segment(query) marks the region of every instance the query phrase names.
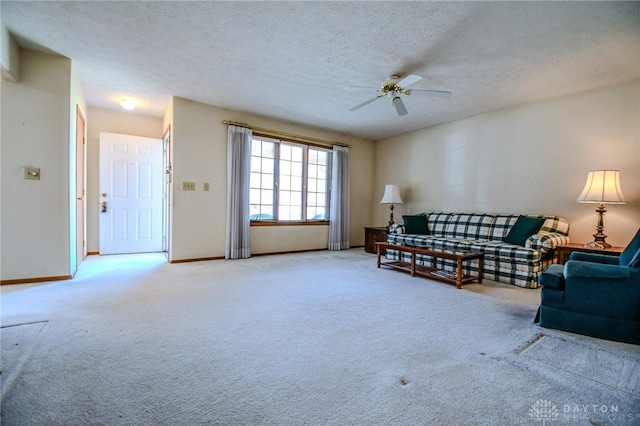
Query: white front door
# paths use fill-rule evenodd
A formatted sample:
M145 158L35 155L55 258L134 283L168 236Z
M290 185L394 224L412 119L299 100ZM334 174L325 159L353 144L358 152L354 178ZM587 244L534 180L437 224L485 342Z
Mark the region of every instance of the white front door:
M100 133L100 254L155 252L162 251L163 155L163 143L161 139L150 138L108 133Z

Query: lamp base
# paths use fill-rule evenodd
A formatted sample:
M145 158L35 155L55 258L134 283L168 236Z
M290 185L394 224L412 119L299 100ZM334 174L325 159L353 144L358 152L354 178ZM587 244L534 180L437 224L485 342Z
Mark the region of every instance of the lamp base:
M390 205L390 219L388 223L387 229L388 229L395 223L394 220L393 214L394 206L392 205Z
M590 247L606 248L610 248L612 246L605 241L607 236L603 232L604 228L603 223L603 216L606 211L606 209L603 203L600 203L599 207L595 210L598 214L598 220L596 230L596 234L593 234L594 238L594 241L587 244L594 244Z
M602 249L611 247L611 245L605 242L603 243L595 241L594 241L587 243L583 246L587 248Z

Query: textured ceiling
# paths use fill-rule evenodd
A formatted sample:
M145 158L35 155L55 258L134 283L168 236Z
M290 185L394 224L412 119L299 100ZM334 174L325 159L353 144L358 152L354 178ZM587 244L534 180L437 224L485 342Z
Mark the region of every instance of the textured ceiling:
M543 100L618 83L640 77L640 2L210 2L15 2L1 1L1 20L21 46L71 57L89 106L116 109L118 100L126 94L141 100L136 113L162 117L173 95L213 105L337 131L374 140L528 102ZM416 74L424 78L412 88L448 90L454 94L446 100L415 93L403 98L409 114L399 118L387 97L351 113L348 109L376 95L375 90L356 89L345 86L379 86L389 74Z

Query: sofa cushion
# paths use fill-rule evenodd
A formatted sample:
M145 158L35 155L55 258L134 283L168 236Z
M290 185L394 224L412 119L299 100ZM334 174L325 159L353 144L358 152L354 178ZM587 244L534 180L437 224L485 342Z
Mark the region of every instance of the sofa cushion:
M489 241L478 244L471 244L470 250L475 251L480 251L484 253L485 257L499 258L504 261L530 263L541 261L541 251L501 242L493 241Z
M524 216L520 216L505 238L504 237L504 242L517 245L524 246L527 239L538 232L546 220L543 218L535 218Z
M454 214L448 213L441 213L433 212L427 214L427 218L428 228L431 235L442 236L444 235L446 226L449 220Z
M489 235L489 239L495 241L503 241L506 236L518 219L519 215L502 215L495 215L491 224Z
M416 215L412 216L408 215L403 215L403 219L405 231L405 233L410 234L420 234L425 235L429 234L427 223L427 217L424 215Z
M444 234L446 238L479 240L480 239L484 240L488 239L491 226L493 219L493 215L483 214L454 214L449 220L446 226Z
M429 235L407 234L389 234L387 237L387 242L394 244L406 245L407 246L431 249L442 251L467 251L471 250L472 246L476 247L475 251L479 251L477 248L482 246L486 241L480 240L448 239L450 238L438 237Z
M419 247L426 248L430 247L429 245L429 241L432 237L426 235L406 234L387 234L387 241L388 243L404 245L415 247Z
M470 251L472 246L474 245L477 247L481 246L486 240L474 240L449 238L439 237L431 237L428 242L428 247L441 251Z

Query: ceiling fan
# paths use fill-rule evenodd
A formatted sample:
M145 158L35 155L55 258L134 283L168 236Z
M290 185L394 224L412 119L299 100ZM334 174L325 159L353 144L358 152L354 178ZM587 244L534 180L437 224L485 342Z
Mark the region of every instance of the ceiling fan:
M348 111L354 111L369 104L378 99L385 97L389 97L398 115L404 117L408 112L399 94L409 95L415 92L445 98L451 97L451 92L447 91L420 89L406 89L411 85L422 80L422 77L415 75L408 75L402 78L396 75L390 75L382 84L380 88L353 86L349 87L377 90L380 94L373 98L353 107Z

